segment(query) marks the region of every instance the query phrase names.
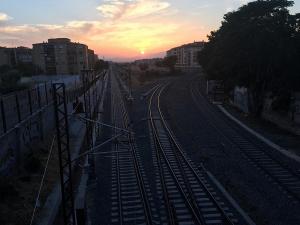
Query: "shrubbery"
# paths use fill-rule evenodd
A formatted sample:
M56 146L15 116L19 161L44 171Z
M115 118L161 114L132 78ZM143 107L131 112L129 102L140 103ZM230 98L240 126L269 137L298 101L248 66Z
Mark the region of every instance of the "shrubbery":
M109 63L107 61L101 60L97 60L94 67L94 70L99 73L100 71L101 73L104 69L108 69L109 67Z
M19 82L21 78L20 72L14 69L9 69L4 72L1 72L0 75L0 93L4 94L10 92L18 90L25 88L25 86L21 85Z
M199 55L199 61L208 75L208 79L220 79L224 81L228 89L232 89L237 85L243 86L247 87L252 98L253 106L252 110L258 115L261 113L265 94L271 92L278 101L273 107L277 109L281 108L287 109L290 101L289 95L294 91L299 91L300 87L300 66L299 62L300 54L300 14L291 15L288 8L292 6L295 2L286 0L258 0L243 6L236 11L226 14L221 26L218 30L213 32L208 36L209 40L204 49Z

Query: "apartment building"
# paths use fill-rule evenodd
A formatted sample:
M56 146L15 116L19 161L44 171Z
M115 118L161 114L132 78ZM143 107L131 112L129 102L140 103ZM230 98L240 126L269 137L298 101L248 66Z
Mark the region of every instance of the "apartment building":
M4 65L13 66L11 67L16 66L21 63L25 64L30 63L32 63L32 49L24 47L11 48L1 47L0 48L0 66Z
M56 74L56 69L55 54L54 45L50 45L47 43L39 43L37 44L33 44L33 64L37 66L46 74Z
M0 47L0 66L7 65L11 65L10 54L9 56L7 48L3 47Z
M97 60L98 60L98 56L95 54L93 50L89 49L88 50L88 69L94 69L94 66Z
M71 42L71 40L67 38L57 38L53 39L48 39L48 42L33 44L33 63L39 67L46 74L57 74L61 75L68 74L80 74L81 70L88 69L93 69L95 61L94 51L88 49L87 45L79 43ZM93 54L93 61L91 56L88 55Z
M178 47L173 48L168 51L167 52L167 56L176 56L177 58L177 62L175 66L179 68L199 68L201 67L198 61L198 53L203 49L205 42L201 41L203 42L196 42L188 44L183 45Z
M14 62L16 65L20 63L27 64L33 63L32 62L32 49L25 47L20 46L22 47L12 48L11 50L14 54Z
M75 54L71 51L73 46L71 44L71 40L66 38L60 38L56 39L48 39L48 45L53 46L54 46L54 53L56 69L56 73L59 74L73 74L73 72L71 68L72 64L70 63L73 63L69 61L69 57L72 56L76 57L76 52Z

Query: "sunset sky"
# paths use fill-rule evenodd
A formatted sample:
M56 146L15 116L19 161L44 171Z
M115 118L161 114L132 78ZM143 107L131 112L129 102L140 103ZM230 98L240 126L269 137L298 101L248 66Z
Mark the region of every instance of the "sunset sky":
M54 37L68 37L75 41L85 43L101 57L110 58L132 58L156 56L163 53L169 48L196 40L205 40L207 35L210 31L218 28L224 14L250 1L244 0L0 0L0 46L26 46L31 47L32 43L42 42ZM300 11L300 0L295 0L295 6L290 10L294 13Z

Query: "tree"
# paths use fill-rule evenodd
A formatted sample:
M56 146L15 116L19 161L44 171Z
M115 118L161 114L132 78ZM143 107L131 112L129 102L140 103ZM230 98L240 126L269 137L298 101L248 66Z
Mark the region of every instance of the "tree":
M106 61L99 59L101 60L97 60L95 64L94 69L96 72L100 72L104 70L104 69L108 69L109 65L110 64Z
M139 68L143 71L146 71L149 67L150 66L146 63L141 63L143 64L139 64Z
M6 72L5 72L0 75L1 82L9 85L14 85L18 83L21 77L19 73L19 71L15 70L10 70Z
M224 20L220 28L216 31L212 32L208 37L209 41L205 46L203 51L199 53L199 61L207 73L210 79L222 79L230 90L236 85L241 85L248 88L252 97L253 105L252 110L259 116L263 106L264 95L270 91L275 95L280 96L299 88L299 76L300 68L298 63L300 46L299 31L299 14L295 15L291 15L287 9L295 3L287 0L258 0L243 6L236 11L228 13L224 16Z
M1 74L5 73L11 69L12 68L8 65L1 65L0 68L0 77L1 75Z
M21 77L19 71L15 70L9 70L0 74L0 91L1 93L5 93L16 90L19 88L19 82Z
M165 57L163 61L163 65L165 65L165 66L170 68L171 71L174 71L177 60L177 56L168 56L166 57Z
M16 68L21 74L21 76L31 76L36 75L42 73L42 70L37 66L31 63L19 63L16 67Z

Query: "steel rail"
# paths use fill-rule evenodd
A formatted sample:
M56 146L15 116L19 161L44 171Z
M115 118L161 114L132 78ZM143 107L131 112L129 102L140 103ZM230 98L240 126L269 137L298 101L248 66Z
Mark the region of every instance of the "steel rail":
M124 224L123 223L123 211L121 193L121 184L120 171L119 154L118 144L115 144L114 148L116 156L116 166L117 180L118 192L118 196L119 214L119 221L120 225ZM116 123L117 118L116 113L116 109L114 105L113 110L113 118ZM113 97L112 100L113 106L115 103L115 101ZM116 136L116 130L115 128L114 133Z
M159 172L161 187L162 185L163 196L165 204L165 209L166 207L167 213L168 221L170 225L175 225L179 224L175 221L177 221L175 213L171 203L167 187L165 182L163 168L161 161L161 157L160 157L158 145L157 140L158 139L154 138L154 144L156 155L155 153L156 156ZM153 93L151 94L148 107L148 111L151 125L154 126L152 116L152 111L151 109L153 96L154 96L156 91L161 87L161 85L157 85L154 89ZM152 133L152 136L155 137L154 129L151 129Z
M151 208L149 203L148 200L144 182L143 178L140 171L140 167L138 162L136 153L136 149L133 143L132 144L133 140L130 133L129 136L129 141L131 148L131 152L133 156L134 161L134 165L138 182L139 188L141 193L142 201L143 199L144 208L146 219L146 224L151 225L153 225L152 218Z
M169 160L166 155L164 151L164 148L159 138L158 132L152 115L151 104L150 104L149 109L150 107L150 117L152 129L157 145L156 145L160 151L158 151L159 156L160 155L162 156L175 182L191 213L196 223L200 225L204 225L204 223L202 219L199 215L201 215L197 208L195 211L195 208L193 204L190 200L180 184L180 183L171 165ZM156 92L153 92L153 93L150 99L150 103L153 101L153 98ZM159 93L164 89L167 85L164 85L161 89ZM158 98L159 100L159 96L158 94Z
M243 151L237 142L232 140L225 134L218 129L217 126L208 120L207 119L207 123L213 127L216 132L222 136L225 140L232 145L237 147L242 154L248 159L261 169L270 177L282 188L286 191L292 196L299 202L300 202L300 196L291 191L290 189L271 173L262 165L250 156L247 152ZM236 132L238 132L240 136L244 138L260 151L263 153L284 170L288 171L292 176L296 178L300 181L300 177L293 171L285 165L275 158L268 152L264 150L257 144L252 140L242 133L237 131L237 128L228 123L223 121L224 123ZM195 83L194 81L190 89L193 100L200 111L200 106L198 101L196 101L196 93L197 91L198 95L204 98L203 96L198 89L194 87ZM212 115L219 120L215 114L214 110L210 109L211 106L206 102L205 103L210 113L210 115Z
M163 123L164 127L169 135L170 139L173 143L182 157L182 158L184 161L188 166L197 179L199 183L203 188L208 195L208 196L214 203L223 217L225 223L229 225L234 225L234 224L223 209L219 203L208 189L201 179L196 171L191 164L189 160L188 160L181 147L177 142L174 135L168 126L162 112L160 101L161 96L166 87L166 85L160 92L158 96L158 108L162 123Z
M122 97L119 96L119 97L121 101L121 107L119 108L123 109L122 115L123 117L122 123L123 121L123 125L127 130L127 137L129 141L130 148L130 152L132 156L134 165L136 179L139 187L139 191L142 199L142 203L144 207L144 213L146 220L146 224L149 225L153 225L152 218L151 208L149 203L143 178L140 170L140 166L137 158L137 154L135 146L132 141L134 141L132 136L133 132L130 131L128 125L127 120L128 122L128 114L124 103ZM117 93L121 95L121 94L122 93L118 92Z

